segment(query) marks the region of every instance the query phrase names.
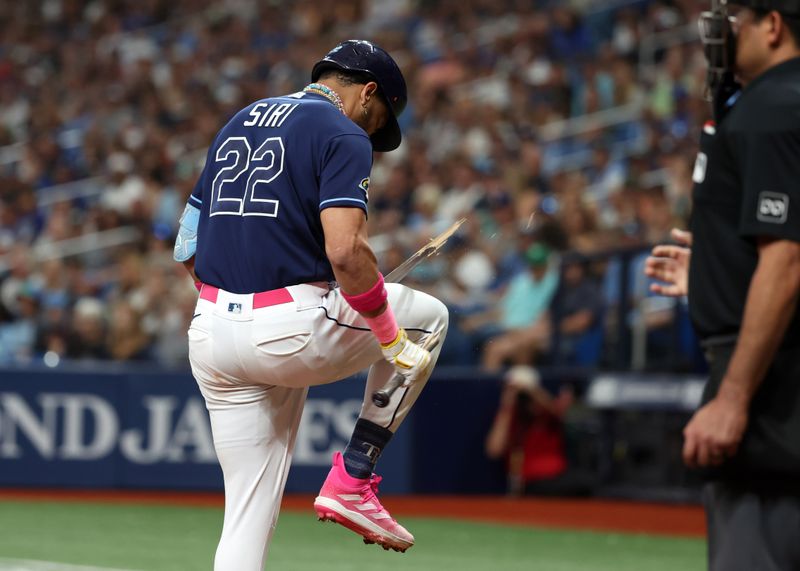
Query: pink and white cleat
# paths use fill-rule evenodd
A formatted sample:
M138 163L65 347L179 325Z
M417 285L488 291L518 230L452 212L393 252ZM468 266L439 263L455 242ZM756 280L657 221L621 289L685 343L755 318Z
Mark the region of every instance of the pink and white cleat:
M342 454L337 451L333 456L333 465L321 490L314 503L315 511L321 521L333 521L361 535L367 544L376 543L387 549L404 552L414 544L414 537L393 518L381 504L377 496L380 477L373 474L370 479L359 479L351 477L345 470Z

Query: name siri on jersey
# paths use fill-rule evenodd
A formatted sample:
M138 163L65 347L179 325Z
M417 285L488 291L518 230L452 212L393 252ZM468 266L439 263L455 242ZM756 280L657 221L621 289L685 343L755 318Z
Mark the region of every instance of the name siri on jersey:
M243 126L248 127L258 126L259 127L281 127L289 116L300 104L280 103L282 104L272 103L258 103L253 106L248 115L253 118L243 122Z

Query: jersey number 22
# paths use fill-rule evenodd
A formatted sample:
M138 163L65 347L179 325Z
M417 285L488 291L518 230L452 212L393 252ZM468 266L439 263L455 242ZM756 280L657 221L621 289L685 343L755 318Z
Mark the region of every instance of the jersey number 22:
M254 152L246 137L229 137L217 149L215 162L227 165L218 170L212 184L212 198L210 208L210 216L224 215L278 217L279 200L267 197L267 185L280 175L284 168L284 146L281 137L267 138Z

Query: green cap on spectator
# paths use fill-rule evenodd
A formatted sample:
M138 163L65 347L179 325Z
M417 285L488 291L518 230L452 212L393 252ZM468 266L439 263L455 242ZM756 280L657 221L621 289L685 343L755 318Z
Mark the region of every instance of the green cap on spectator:
M544 244L539 243L535 243L527 249L525 256L526 260L532 265L546 265L549 259L550 251Z

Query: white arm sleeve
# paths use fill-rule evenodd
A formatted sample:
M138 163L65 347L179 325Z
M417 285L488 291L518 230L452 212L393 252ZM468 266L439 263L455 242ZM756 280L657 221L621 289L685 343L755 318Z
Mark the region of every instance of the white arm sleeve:
M200 215L200 210L194 206L187 203L180 220L180 225L174 248L173 255L174 260L178 262L184 262L190 259L195 255L197 244L197 232Z

